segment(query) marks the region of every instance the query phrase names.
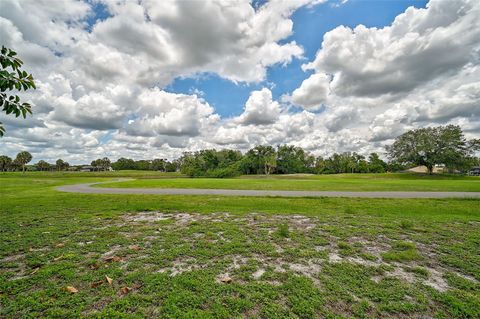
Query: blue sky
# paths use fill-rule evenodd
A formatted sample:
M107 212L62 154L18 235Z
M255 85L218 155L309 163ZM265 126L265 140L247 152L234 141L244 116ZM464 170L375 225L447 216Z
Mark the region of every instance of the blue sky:
M242 113L243 107L249 96L251 91L266 87L270 88L274 99L279 99L281 95L291 92L300 86L301 82L307 78L312 72L304 72L301 68L302 64L313 60L317 51L321 48L321 44L325 33L341 25L353 28L360 24L370 27L380 28L391 24L395 17L409 7L423 8L428 1L408 0L351 0L342 5L336 7L329 2L311 7L302 7L292 15L294 34L281 42L295 41L304 48L304 60L296 59L286 65L276 65L267 69L267 80L259 83L233 83L214 74L202 74L195 78L178 78L171 84L166 87L166 91L177 93L191 94L196 90L203 92L203 98L214 107L217 113L223 117L229 117L236 116Z

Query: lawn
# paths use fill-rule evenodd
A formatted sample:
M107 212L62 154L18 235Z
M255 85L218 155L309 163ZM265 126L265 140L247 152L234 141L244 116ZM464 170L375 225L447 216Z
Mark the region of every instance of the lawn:
M309 318L386 317L409 318L429 317L448 318L479 318L480 311L480 200L460 199L395 199L235 197L207 196L113 195L72 194L57 192L54 188L59 185L108 180L101 175L33 174L0 175L0 317L95 318L139 317L192 318ZM362 183L369 184L375 180L368 178Z
M210 189L214 188L227 189L283 190L331 191L461 191L480 192L480 177L456 176L405 174L339 174L337 175L291 175L261 176L243 176L239 178L222 179L204 178L170 178L164 177L160 179L138 179L130 181L109 183L96 185L98 187L139 188L197 188Z

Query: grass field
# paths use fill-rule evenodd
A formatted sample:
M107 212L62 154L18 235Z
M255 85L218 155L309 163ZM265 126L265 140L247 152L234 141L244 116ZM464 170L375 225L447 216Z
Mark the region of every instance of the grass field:
M227 189L283 190L334 191L463 191L480 192L480 177L433 175L435 176L408 174L339 174L337 175L296 175L256 176L243 176L239 178L223 179L201 178L167 178L163 176L159 179L139 179L130 181L101 184L95 187L142 188L199 188L210 189L214 188Z
M338 198L258 198L207 196L107 195L69 194L55 191L55 186L107 180L121 173L95 174L30 173L0 175L0 318L67 318L84 317L99 318L142 317L187 318L383 318L387 317L408 318L432 317L443 318L480 318L480 200L460 199L373 199ZM478 179L427 179L431 188L438 182L446 182L443 187L475 189ZM360 185L375 183L375 179L367 176ZM267 179L271 185L288 181ZM158 178L164 175L144 174L148 178ZM246 179L235 179L233 184L242 184ZM76 294L67 290L68 286L76 288ZM196 183L194 179L177 179L183 181ZM140 178L136 173L129 173L131 177Z

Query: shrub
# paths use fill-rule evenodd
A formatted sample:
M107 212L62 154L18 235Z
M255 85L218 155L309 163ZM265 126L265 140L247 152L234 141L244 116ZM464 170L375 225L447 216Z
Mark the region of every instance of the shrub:
M228 167L222 168L218 168L213 170L207 171L206 175L207 177L218 178L226 178L240 176L241 172L233 165Z

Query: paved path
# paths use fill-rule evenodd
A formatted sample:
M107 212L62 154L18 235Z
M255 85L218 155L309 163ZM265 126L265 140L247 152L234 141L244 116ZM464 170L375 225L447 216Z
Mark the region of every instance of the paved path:
M296 191L274 190L244 190L222 189L200 189L168 188L108 188L90 187L95 184L101 184L102 182L94 183L59 186L58 190L65 192L96 194L144 194L167 195L210 195L233 196L268 196L291 197L350 197L373 198L480 198L480 192L407 192L403 191L389 192L383 192L379 191L367 192L337 191ZM116 181L126 181L131 179L122 179Z

